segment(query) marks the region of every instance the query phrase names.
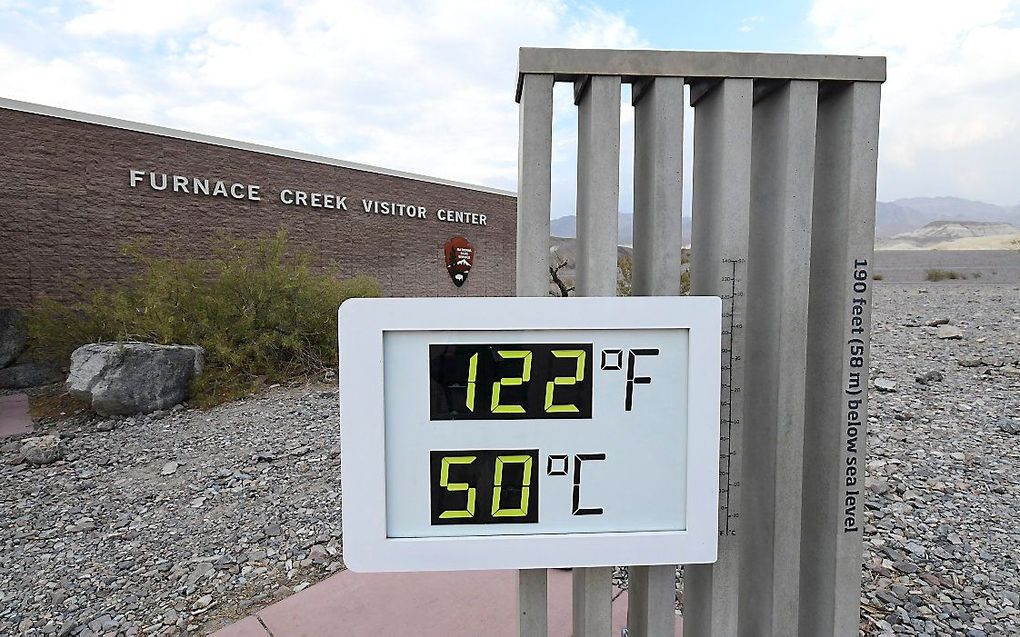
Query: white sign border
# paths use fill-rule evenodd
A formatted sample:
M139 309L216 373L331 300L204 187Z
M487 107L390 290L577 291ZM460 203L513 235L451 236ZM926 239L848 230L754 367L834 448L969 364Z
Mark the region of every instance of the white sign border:
M425 298L350 299L338 309L340 369L342 514L344 562L352 571L369 572L499 569L702 563L714 563L717 557L718 517L721 303L718 297L587 297L568 298L509 297L503 298ZM386 525L385 460L383 374L383 333L388 331L457 330L650 329L660 328L689 329L687 493L675 496L687 498L687 531L676 531L411 538L387 538Z

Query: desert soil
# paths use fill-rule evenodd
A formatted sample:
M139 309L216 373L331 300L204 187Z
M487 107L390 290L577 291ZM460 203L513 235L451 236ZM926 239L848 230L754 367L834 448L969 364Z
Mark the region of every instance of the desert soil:
M0 443L0 635L158 635L205 634L342 569L337 396L330 384L275 388L259 396L206 411L184 409L131 419L107 420L82 415L36 423L37 433L57 433L65 439L67 458L47 466L31 467L20 461L18 439ZM875 287L872 374L871 398L861 633L953 636L1020 635L1020 527L1014 522L1020 506L1020 286L965 283L879 284ZM960 330L960 339L940 339L935 322Z

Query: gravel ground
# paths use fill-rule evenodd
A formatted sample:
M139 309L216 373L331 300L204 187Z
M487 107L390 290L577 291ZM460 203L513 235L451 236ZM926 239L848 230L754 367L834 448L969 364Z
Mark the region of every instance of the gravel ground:
M36 427L63 436L69 453L63 461L34 469L17 463L19 443L0 444L0 635L204 634L342 569L337 404L331 385L272 389L262 396L204 411L186 409L140 418L112 421L80 416ZM874 304L873 384L871 395L862 624L864 634L954 635L1020 635L1020 530L1014 522L1020 494L1020 287L984 284L877 285ZM942 320L961 331L961 339L940 339L931 323Z
M273 390L262 396L206 411L184 410L119 421L76 418L54 427L66 440L66 460L38 468L10 464L18 444L1 445L4 460L0 472L0 580L0 635L153 635L204 634L343 569L341 554L337 392L327 385Z
M920 293L917 286L879 285L876 289L873 326L872 383L887 390L871 393L863 594L862 627L868 634L965 635L969 637L1020 635L1020 527L1015 523L1020 501L1020 288L1014 286L929 284ZM961 331L961 339L938 338L938 328L927 324L944 321Z

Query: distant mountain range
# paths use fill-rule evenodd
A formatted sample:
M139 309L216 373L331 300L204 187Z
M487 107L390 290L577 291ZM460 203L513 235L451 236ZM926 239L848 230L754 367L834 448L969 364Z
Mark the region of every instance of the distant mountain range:
M888 237L917 230L935 221L957 221L1012 224L1020 229L1020 205L1011 207L997 205L953 197L916 197L876 203L876 237ZM552 219L551 224L551 236L570 238L576 237L576 216L571 215ZM633 214L626 213L619 216L619 243L623 245L633 245ZM683 218L683 235L686 243L690 243L691 231L691 218Z
M576 215L571 215L551 220L550 233L553 237L570 238L576 237ZM633 244L633 213L620 213L619 218L619 244L629 246ZM691 236L691 217L684 217L682 221L682 231L685 244L689 244Z

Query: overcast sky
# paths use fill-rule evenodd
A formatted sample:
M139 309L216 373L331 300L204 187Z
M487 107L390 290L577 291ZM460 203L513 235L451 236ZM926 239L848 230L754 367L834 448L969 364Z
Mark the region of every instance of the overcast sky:
M97 0L78 2L0 0L0 96L336 157L347 160L513 190L516 182L517 107L513 99L517 50L521 46L601 47L869 54L889 57L889 79L883 90L879 199L951 195L1005 205L1020 203L1020 0L778 0L754 2L624 1L581 3L550 0L405 2L388 0L283 2L227 0ZM561 87L556 100L554 217L573 213L576 125L568 87ZM629 212L632 109L623 107L621 209Z

